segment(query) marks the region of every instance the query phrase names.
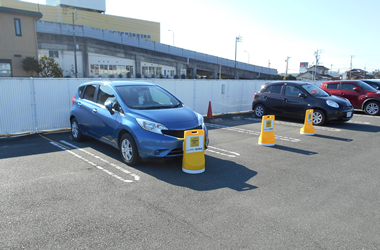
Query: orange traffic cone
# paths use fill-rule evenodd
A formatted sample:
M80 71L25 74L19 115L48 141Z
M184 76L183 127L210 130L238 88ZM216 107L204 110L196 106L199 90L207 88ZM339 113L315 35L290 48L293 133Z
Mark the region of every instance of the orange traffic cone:
M212 119L213 119L212 113L211 102L210 100L209 103L207 117L205 118Z

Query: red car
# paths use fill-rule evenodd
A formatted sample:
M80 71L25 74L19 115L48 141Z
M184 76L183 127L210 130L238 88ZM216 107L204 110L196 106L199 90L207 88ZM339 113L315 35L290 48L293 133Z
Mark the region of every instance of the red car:
M380 111L380 92L371 86L364 82L359 80L346 80L342 81L323 82L321 88L327 92L332 95L343 97L349 100L355 109L362 109L366 114L373 115L379 115Z

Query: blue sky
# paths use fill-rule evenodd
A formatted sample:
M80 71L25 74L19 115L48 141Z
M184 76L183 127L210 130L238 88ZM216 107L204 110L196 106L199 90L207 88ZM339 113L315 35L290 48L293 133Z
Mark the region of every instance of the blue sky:
M241 35L244 41L237 44L237 60L243 62L249 62L256 65L268 67L275 68L281 73L285 72L286 58L290 56L288 70L291 73L299 72L299 62L308 62L310 66L315 63L315 51L320 51L319 64L336 71L344 72L349 69L352 55L352 67L365 69L370 72L380 68L380 54L378 46L380 39L378 12L380 8L380 0L364 0L360 1L344 0L330 0L308 1L294 0L290 1L282 0L234 0L194 0L190 1L172 0L154 0L134 1L106 0L106 14L159 22L161 29L161 42L172 46L174 33L174 46L235 60L235 37Z
M290 1L278 0L257 1L253 0L195 0L189 1L167 0L121 1L117 0L106 0L106 14L122 16L158 22L161 24L161 42L167 44L173 44L172 33L169 29L174 31L174 42L176 46L231 59L235 59L235 37L240 34L244 41L238 44L237 61L248 62L248 56L251 64L263 66L268 66L269 59L272 68L277 68L280 73L285 72L286 65L285 60L289 55L289 72L299 72L299 62L315 62L314 51L321 50L319 62L334 71L347 71L350 67L351 55L353 68L364 68L368 71L373 71L380 68L380 53L377 46L380 40L378 13L380 6L380 0L351 1L331 0L308 1L294 0Z

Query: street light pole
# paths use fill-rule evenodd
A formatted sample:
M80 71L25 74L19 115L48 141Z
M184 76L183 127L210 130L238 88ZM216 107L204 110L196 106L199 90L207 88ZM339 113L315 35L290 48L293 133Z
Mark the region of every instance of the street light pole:
M247 53L248 53L248 65L250 62L250 53L247 51L243 51Z
M292 58L288 56L286 60L286 69L285 78L288 74L288 64L290 58Z
M173 47L174 45L174 31L170 30L169 31L173 33Z
M237 64L236 60L237 56L237 42L242 42L242 37L239 35L240 36L236 37L235 46L235 74L234 78L237 79L237 72L236 70Z

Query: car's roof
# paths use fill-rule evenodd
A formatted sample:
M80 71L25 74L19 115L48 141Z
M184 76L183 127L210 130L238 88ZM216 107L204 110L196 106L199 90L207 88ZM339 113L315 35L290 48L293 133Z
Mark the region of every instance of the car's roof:
M380 82L380 79L363 79L362 81L376 82Z
M335 81L327 81L323 83L332 83L347 82L359 82L363 80L337 80Z
M83 83L83 85L94 84L104 84L114 86L122 86L135 85L133 86L140 85L151 86L155 85L155 84L147 82L129 81L101 81L97 80L99 81L94 81Z
M272 81L274 82L269 82L264 85L268 85L273 84L290 83L300 85L305 85L310 83L298 81Z

